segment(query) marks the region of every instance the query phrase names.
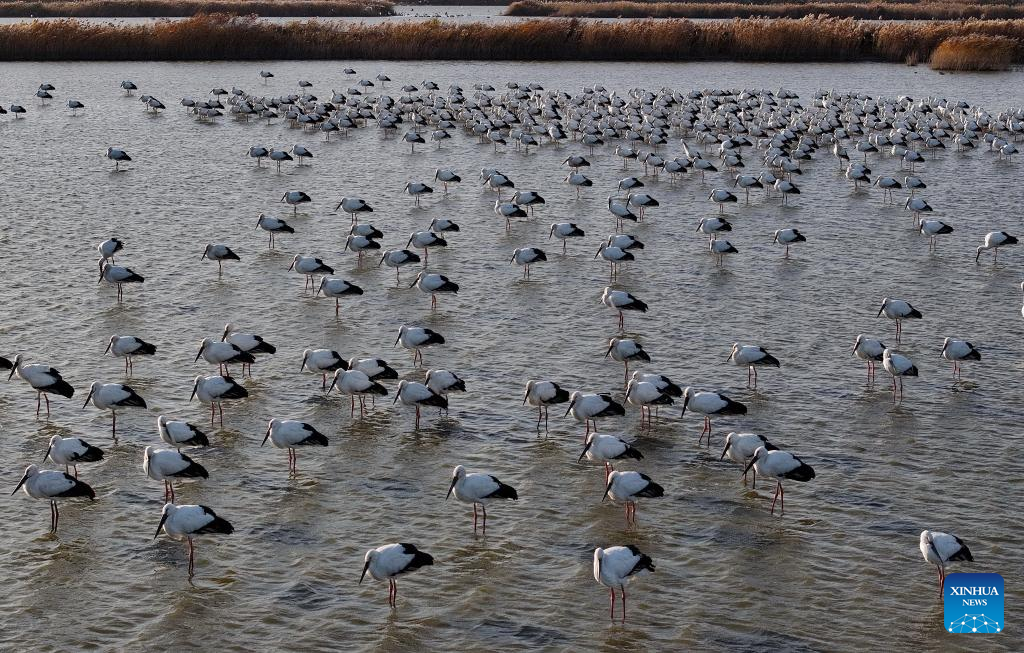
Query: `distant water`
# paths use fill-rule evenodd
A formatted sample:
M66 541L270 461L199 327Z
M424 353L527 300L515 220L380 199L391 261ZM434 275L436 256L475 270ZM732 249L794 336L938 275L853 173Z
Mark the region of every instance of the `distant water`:
M104 462L79 467L99 498L63 505L59 539L46 536L47 505L23 494L2 498L0 648L7 650L259 649L312 650L862 650L872 642L903 650L1017 650L1012 634L974 638L944 634L934 573L916 549L921 528L948 530L966 538L978 562L951 569L1003 573L1011 606L1022 600L1018 516L1022 354L1020 249L974 265L974 248L989 229L1021 234L1021 159L1000 163L990 152L925 151L926 199L955 230L932 255L901 206L885 206L877 189L854 191L826 148L804 164L800 197L787 208L757 192L729 210L737 253L718 269L694 229L699 219L717 212L707 194L730 183L726 173L644 181L662 205L629 231L648 244L618 282L652 306L647 316L627 316L627 329L652 355L646 369L747 402L749 416L715 421L711 449L697 446L701 418L666 408L652 432L639 433L635 410L601 428L636 438L645 460L632 465L664 485L667 497L640 503L638 531L625 531L622 509L604 502L600 468L577 464L583 429L553 408L549 437L539 437L520 393L527 378L555 378L567 388L622 393L622 367L602 357L616 317L598 301L609 271L592 256L614 225L604 206L610 189L626 174L610 145L591 154L577 143L498 153L465 134L415 150L370 126L331 141L276 122L196 122L176 103L219 86L283 95L304 77L321 98L349 86L341 62L137 63L6 64L0 83L0 102L25 104L26 119L0 118L5 207L0 236L5 288L0 351L55 365L78 390L73 400L54 399L49 421L33 418L35 396L22 381L0 384L0 489L11 492L27 464L39 464L52 434L80 436L108 451ZM883 65L409 63L355 62L359 76L391 75L387 93L429 78L440 85L532 81L571 92L594 82L613 88L787 87L808 98L819 86L892 95L961 97L995 112L1024 102L1018 74L940 75L924 68ZM191 454L211 471L210 480L179 487L179 501L208 504L238 527L233 536L198 541L195 585L186 582L186 548L163 537L153 542L163 490L141 470L142 449L158 442L154 420L161 412L209 427L205 406L187 402L194 376L212 369L192 360L203 336L217 336L228 320L277 344L279 353L256 364L248 401L227 405L225 429L209 429L214 447ZM347 356L383 356L407 379L422 379L407 352L391 347L403 322L436 328L450 344L426 351L426 366L454 370L470 391L453 397L448 417L427 410L418 432L411 412L383 400L363 419L350 420L347 399L321 397L319 377L298 372L303 347L332 347ZM458 297L442 297L436 313L420 291L395 286L394 273L342 250L349 220L331 211L343 194L367 198L386 247L399 247L437 216L463 225L429 264L463 286ZM771 484L744 489L738 467L718 460L728 430L758 431L816 467L818 479L788 486L785 517L770 517ZM849 353L858 332L893 340L893 323L874 316L885 294L909 299L926 318L906 324L903 349L922 369L894 408L884 371L866 388L864 366ZM122 361L101 356L113 333L137 335L159 345L159 357L137 361L132 383L152 408L119 414L119 441L109 440L109 416L80 406L91 380L122 381ZM658 570L630 586L628 625L609 625L607 592L592 580L592 548L629 542L653 556ZM520 490L520 502L491 507L488 535L474 539L469 508L443 499L455 464L494 474ZM394 541L413 542L436 557L438 565L400 579L399 609L390 614L383 582L357 583L365 549ZM297 252L317 255L366 290L335 319L332 302L303 293L301 277L285 270ZM475 181L481 167L499 167L523 189L539 190L549 203L507 232L491 210L495 198ZM309 420L332 439L328 449L298 453L299 477L287 479L285 452L259 446L270 417ZM116 233L127 245L117 260L147 277L116 305L113 289L96 283L95 243ZM745 371L724 362L734 340L765 345L784 365L761 373L758 391L745 389ZM245 154L251 144L288 148L297 142L315 151L312 167L257 168ZM415 209L401 187L453 166L465 180L445 200L438 191ZM956 384L938 353L944 336L968 337L983 353ZM261 210L287 218L297 230L270 253L254 225ZM582 152L595 183L577 202L559 162ZM527 284L507 262L513 248L531 244L549 251ZM218 281L215 264L199 260L206 242L226 242L242 256ZM563 257L547 231L554 221L576 221L588 234ZM128 77L169 106L156 117L117 88ZM785 262L770 233L797 226L809 239ZM277 199L296 188L315 198L296 217ZM117 175L101 153L114 144L135 158ZM894 158L872 155L872 174L903 176ZM56 85L54 104L42 108L32 95L43 80ZM71 96L89 107L74 118L62 105ZM266 88L256 75L262 67L277 75ZM758 170L757 154L748 150L748 171Z

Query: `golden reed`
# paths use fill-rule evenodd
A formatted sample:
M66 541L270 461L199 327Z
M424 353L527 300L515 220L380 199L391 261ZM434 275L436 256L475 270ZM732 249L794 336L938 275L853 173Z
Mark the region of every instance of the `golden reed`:
M43 0L39 1L7 0L0 2L0 17L181 17L212 13L253 14L270 17L363 17L390 16L395 14L393 3L387 0Z
M684 18L707 19L756 18L800 18L810 15L877 20L934 20L1001 19L1024 18L1024 4L988 4L942 0L918 2L889 2L848 0L840 2L783 2L768 4L753 2L718 2L711 0L688 2L588 1L521 0L510 4L504 13L511 16L617 18Z
M569 19L492 23L454 23L438 21L399 21L371 24L309 20L284 23L264 22L256 18L213 14L171 21L130 24L95 23L69 19L25 22L0 26L0 60L248 60L281 59L495 60L680 61L732 60L785 62L928 61L938 46L950 38L974 36L1005 37L1011 63L1021 63L1024 20L896 23L881 23L829 18L750 19L696 23L688 20L643 20L600 22Z

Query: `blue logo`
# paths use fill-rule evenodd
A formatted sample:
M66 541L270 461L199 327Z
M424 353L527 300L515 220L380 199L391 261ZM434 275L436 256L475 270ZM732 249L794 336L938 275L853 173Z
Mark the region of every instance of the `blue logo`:
M1004 581L1001 575L992 573L953 573L946 576L944 590L944 618L946 631L952 633L1000 633L1004 627Z

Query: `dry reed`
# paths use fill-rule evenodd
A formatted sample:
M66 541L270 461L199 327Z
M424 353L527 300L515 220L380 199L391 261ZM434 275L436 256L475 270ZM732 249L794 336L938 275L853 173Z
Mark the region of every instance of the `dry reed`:
M1012 63L1021 63L1024 20L911 23L874 23L828 18L734 20L696 23L688 20L595 22L569 19L494 23L456 23L437 21L398 21L373 24L308 21L276 23L219 14L141 24L101 24L70 19L27 22L0 26L0 60L253 60L264 59L517 60L592 60L671 61L736 60L794 62L822 61L928 61L936 47L948 38L973 35L1004 36L1013 43Z
M226 13L242 15L255 14L268 17L363 17L390 16L395 14L393 3L387 0L43 0L34 1L12 0L0 2L0 17L185 17L201 14Z
M930 66L937 70L964 71L993 71L1009 69L1020 43L1003 36L972 35L949 38L941 42L931 55Z
M799 18L810 15L879 20L934 20L1001 19L1024 18L1024 4L986 4L945 1L910 2L851 1L833 2L787 2L768 4L749 2L702 0L691 2L599 1L593 2L579 1L521 0L510 4L504 13L511 16L617 18L692 18L699 19L764 18Z

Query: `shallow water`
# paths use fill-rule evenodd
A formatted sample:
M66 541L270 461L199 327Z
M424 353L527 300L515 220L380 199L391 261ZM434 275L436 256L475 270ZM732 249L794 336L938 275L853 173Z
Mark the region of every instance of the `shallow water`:
M610 145L590 156L580 144L499 153L460 132L442 147L410 148L370 126L333 141L279 124L193 121L176 102L220 85L264 92L256 73L266 67L277 75L265 93L286 93L302 77L322 96L349 86L340 63L138 64L8 64L0 81L0 102L26 104L25 120L0 119L6 211L0 230L6 284L0 350L54 365L78 390L73 400L54 399L50 420L35 420L33 392L17 379L0 387L0 487L13 489L25 465L40 462L52 434L80 436L108 451L104 461L79 467L99 498L64 504L59 538L46 536L46 505L21 493L1 500L0 572L9 586L0 601L4 650L135 649L155 647L405 650L860 650L882 640L887 648L1020 650L1012 634L970 638L945 635L933 569L920 558L916 540L922 528L952 531L967 540L978 562L953 569L1003 573L1010 620L1023 595L1018 531L1021 377L1020 250L974 265L974 248L989 229L1021 232L1021 164L983 152L926 152L927 201L956 229L932 255L900 206L884 206L876 189L855 192L825 148L803 166L802 195L787 208L755 192L750 205L729 206L738 254L716 268L694 226L717 209L705 199L726 173L646 182L662 205L629 231L648 244L618 282L652 306L625 323L654 359L645 368L749 403L747 417L716 420L713 447L697 446L700 418L667 409L651 432L638 432L635 410L601 428L637 438L645 459L634 466L665 486L666 498L641 502L638 530L625 531L621 508L601 502L601 470L576 463L583 429L553 409L549 437L539 437L520 393L527 378L553 378L568 388L621 393L622 366L602 357L616 318L598 302L609 272L592 254L614 227L604 200L624 172ZM532 81L573 92L585 83L617 88L788 87L806 98L820 86L894 95L963 97L995 111L1024 102L1018 74L941 76L927 69L885 65L356 63L360 77L387 71L396 87L430 78L440 85ZM200 338L217 335L228 320L277 344L279 353L256 364L248 401L227 404L225 428L209 429L214 447L192 453L212 474L207 482L180 485L179 501L208 504L237 526L234 536L199 540L195 582L186 580L184 545L154 536L162 489L141 472L142 449L158 442L154 421L161 412L208 426L205 406L187 402L194 376L212 369L193 360ZM393 340L402 323L426 325L446 335L450 344L426 351L426 365L455 370L470 387L441 419L427 411L417 432L411 411L381 402L363 419L349 419L347 400L322 397L317 376L297 373L303 347L330 347L348 356L381 355L410 380L423 377ZM463 287L431 313L428 297L342 250L349 220L330 211L345 194L367 198L386 247L399 247L434 217L451 217L463 226L429 262ZM744 489L738 467L717 460L728 430L758 431L816 468L815 481L790 485L786 516L769 516L770 485ZM850 349L858 332L893 339L893 324L874 315L885 294L910 299L926 316L905 326L903 349L922 369L899 406L892 405L883 370L871 388ZM91 380L122 381L122 362L101 355L111 333L135 334L159 346L157 358L137 361L132 383L151 408L121 413L117 444L109 439L109 416L80 406ZM629 624L608 623L606 591L593 582L590 559L594 546L634 543L653 557L658 571L631 584ZM365 549L392 541L412 541L437 558L437 566L400 579L399 610L388 612L382 583L356 585ZM521 492L518 503L491 507L487 537L474 537L467 507L443 500L454 465L495 474ZM300 276L284 270L296 252L315 254L366 290L335 319L332 302L302 292ZM506 233L491 211L494 196L474 182L480 167L499 167L522 188L540 190L549 203ZM331 438L329 449L299 452L299 477L288 479L285 452L259 445L270 417L308 420ZM119 261L147 277L117 305L113 289L96 283L95 243L114 233L127 243ZM734 340L765 345L784 365L761 373L758 391L746 389L743 370L724 362ZM256 168L244 153L251 144L288 147L297 142L314 149L312 167ZM456 167L465 180L445 199L437 192L416 209L401 189L408 179L428 181L437 166ZM984 353L957 384L939 353L943 336L967 337ZM287 216L297 230L270 253L253 225L258 211ZM595 185L577 202L559 163L570 153L586 153ZM507 260L514 246L544 246L550 257L525 284ZM549 222L576 221L588 234L563 257L547 238ZM218 279L214 264L199 260L206 242L226 242L243 257ZM127 77L171 107L155 117L117 88ZM809 240L785 261L770 232L798 226ZM135 160L116 175L101 154L110 144L125 147ZM294 219L277 199L293 188L314 198ZM31 95L42 80L57 86L53 106L40 107ZM897 160L873 155L872 172L902 176ZM71 96L89 107L75 118L60 106Z

